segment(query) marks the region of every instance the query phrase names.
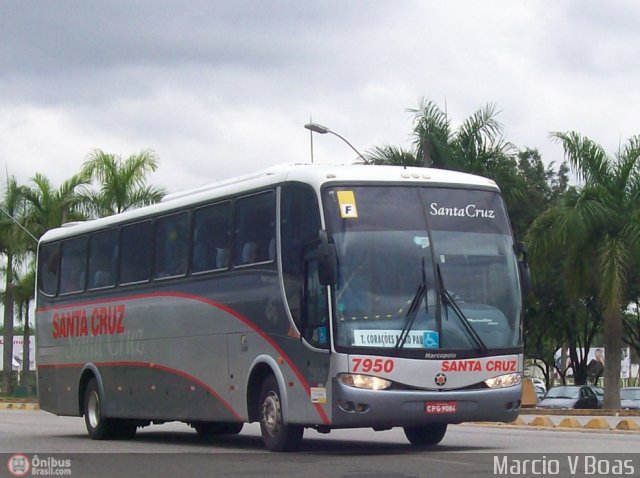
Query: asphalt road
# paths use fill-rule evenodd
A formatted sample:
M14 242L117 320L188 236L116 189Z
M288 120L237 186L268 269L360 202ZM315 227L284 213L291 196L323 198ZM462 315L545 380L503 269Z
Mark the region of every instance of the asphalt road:
M54 475L61 476L68 467L73 477L129 476L144 477L148 476L277 477L298 477L385 478L497 476L506 470L508 475L533 476L505 466L521 466L522 459L537 460L539 470L554 476L640 476L640 436L639 432L560 431L525 428L466 425L450 426L445 438L440 445L428 450L418 450L409 445L401 429L379 432L368 430L336 430L325 436L307 429L301 451L297 453L268 453L263 450L258 425L246 425L241 434L204 443L186 424L174 423L148 427L138 431L136 439L127 441L92 441L87 437L82 418L56 417L43 411L0 410L0 455L5 464L18 452ZM0 462L0 476L12 476L4 464ZM576 457L576 474L569 468L572 457ZM556 459L560 469L555 474Z

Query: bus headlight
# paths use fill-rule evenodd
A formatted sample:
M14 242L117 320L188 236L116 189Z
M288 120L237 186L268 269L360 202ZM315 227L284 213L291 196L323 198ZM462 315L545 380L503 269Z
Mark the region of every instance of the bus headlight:
M517 385L521 383L522 378L520 373L510 373L512 374L507 374L485 380L485 384L490 388L504 388L513 386Z
M392 385L391 381L381 378L372 376L357 374L339 374L337 378L340 383L350 386L358 388L374 390L383 390L388 388Z

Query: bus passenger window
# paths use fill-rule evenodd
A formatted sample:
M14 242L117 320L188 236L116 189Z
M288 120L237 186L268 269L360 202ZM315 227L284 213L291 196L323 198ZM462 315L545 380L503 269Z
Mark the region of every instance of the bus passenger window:
M120 262L120 284L128 284L148 281L150 276L153 233L152 224L151 220L137 223L122 227Z
M239 199L236 204L235 225L236 225L234 247L234 265L241 265L271 261L275 260L275 195L272 191L259 194Z
M230 213L231 209L230 202L198 208L194 213L193 228L192 273L228 268L229 264L230 236Z
M154 276L157 278L183 276L187 271L189 223L189 216L188 212L184 212L161 218L156 221L155 250L155 272Z
M80 237L65 241L62 245L62 253L60 278L60 294L64 294L76 292L84 291L86 279L87 245L87 237Z
M42 244L39 249L40 267L38 274L39 288L45 295L53 296L57 293L59 269L58 271L60 256L60 244Z
M90 289L115 286L118 238L117 229L112 229L103 232L97 233L91 236L90 241L88 287Z

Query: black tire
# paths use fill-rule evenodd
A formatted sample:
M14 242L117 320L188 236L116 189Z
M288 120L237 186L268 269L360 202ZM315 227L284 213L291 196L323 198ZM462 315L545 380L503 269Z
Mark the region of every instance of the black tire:
M411 444L415 446L422 447L434 446L441 442L445 435L447 428L447 424L433 424L417 427L404 427L404 433Z
M92 377L87 384L84 395L83 411L86 427L90 438L97 440L120 439L129 439L134 437L137 429L136 423L130 420L103 417L103 406L96 379Z
M213 437L223 435L236 435L242 430L244 423L240 422L198 422L191 424L201 438L207 439Z
M258 413L263 441L267 450L275 452L290 451L297 450L300 446L303 437L304 427L299 425L285 424L283 420L281 401L281 397L276 379L273 375L269 375L264 381L261 387Z

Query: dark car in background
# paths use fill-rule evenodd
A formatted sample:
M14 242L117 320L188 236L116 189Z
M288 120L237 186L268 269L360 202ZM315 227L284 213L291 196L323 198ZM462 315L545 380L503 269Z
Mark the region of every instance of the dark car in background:
M597 396L591 386L582 385L584 386L558 386L550 388L545 395L542 400L538 402L537 408L560 409L595 409L599 408L599 404Z
M621 406L622 409L640 410L640 387L627 387L620 390Z
M603 408L604 396L604 390L602 387L590 385L589 386L593 391L596 395L598 402L598 408Z

